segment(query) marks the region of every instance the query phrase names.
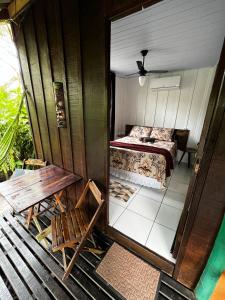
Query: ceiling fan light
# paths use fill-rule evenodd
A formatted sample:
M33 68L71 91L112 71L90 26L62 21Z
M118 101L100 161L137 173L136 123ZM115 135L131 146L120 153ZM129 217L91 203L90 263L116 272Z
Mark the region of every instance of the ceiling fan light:
M144 86L146 79L146 77L144 76L139 76L139 84L142 88Z

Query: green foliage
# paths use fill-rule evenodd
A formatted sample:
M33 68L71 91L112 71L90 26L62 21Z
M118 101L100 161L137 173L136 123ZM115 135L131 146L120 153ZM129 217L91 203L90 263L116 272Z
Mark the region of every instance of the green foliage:
M32 137L30 131L30 126L28 117L24 101L21 104L21 99L23 98L23 94L19 85L18 81L12 80L11 82L0 87L0 139L1 149L0 158L4 156L4 160L0 162L0 170L6 174L9 170L13 170L18 163L19 165L22 160L33 156L33 150ZM8 154L5 157L5 152Z

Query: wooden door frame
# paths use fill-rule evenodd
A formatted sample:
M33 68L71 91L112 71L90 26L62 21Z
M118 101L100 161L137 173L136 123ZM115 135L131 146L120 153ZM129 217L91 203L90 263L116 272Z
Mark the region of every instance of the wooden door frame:
M174 278L179 280L180 274L179 275L182 265L182 261L185 255L186 249L187 244L192 231L193 226L200 202L205 183L213 156L215 147L217 142L217 138L222 121L223 116L223 112L220 108L224 106L224 101L222 95L223 90L221 89L221 85L224 84L225 70L225 39L224 41L222 51L221 50L219 63L218 63L210 96L206 114L202 131L201 142L203 136L203 144L200 143L199 147L200 149L197 154L196 161L200 160L200 168L198 174L194 176L195 182L190 183L188 193L186 198L186 202L190 196L190 204L189 211L181 242L179 249L176 263L173 276ZM208 256L204 258L206 263ZM197 156L199 152L200 156ZM212 249L213 245L210 245Z
M195 181L189 184L189 189L187 194L186 201L188 196L192 198L190 209L191 214L189 213L186 223L184 232L182 236L182 241L178 252L176 264L174 264L142 245L123 234L109 225L108 212L109 214L109 197L108 193L109 187L109 179L110 175L109 170L110 151L109 134L110 130L109 121L109 104L108 106L108 119L107 123L108 133L108 153L107 172L108 176L107 181L107 206L106 231L109 236L118 242L131 250L158 268L177 279L185 252L185 247L190 236L193 223L194 222L197 209L200 199L201 193L198 193L197 197L193 197L196 195L196 183L201 184L201 189L203 189L204 183L204 179L207 175L207 173L201 172L201 177L199 181L195 178ZM222 66L219 62L213 84L203 128L201 134L205 134L208 140L208 130L217 101L219 91L219 87L222 81ZM110 26L112 22L129 15L140 10L139 6L132 9L119 11L116 15L106 17L107 29L106 31L108 36L106 50L110 54ZM143 5L144 8L155 4L164 0L150 0L147 5ZM209 160L201 161L206 164L202 170L206 171L209 165ZM108 73L110 69L109 64L106 70L107 76L105 77L109 79ZM108 80L107 86L110 91L110 83ZM110 55L108 55L108 62L110 65ZM108 97L108 104L109 100L109 94Z

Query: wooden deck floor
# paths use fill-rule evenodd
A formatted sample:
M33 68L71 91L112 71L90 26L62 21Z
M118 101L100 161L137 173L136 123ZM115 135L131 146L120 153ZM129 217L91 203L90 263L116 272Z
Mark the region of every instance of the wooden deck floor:
M24 218L19 215L13 217L9 212L0 218L0 299L19 299L23 300L32 299L65 299L95 299L99 300L104 299L122 299L120 295L114 290L103 282L94 272L103 257L86 252L80 254L79 259L70 276L64 283L61 279L63 274L62 261L62 257L60 253L52 253L51 249L47 250L39 243L34 239L37 232L33 225L28 232L24 225ZM159 291L157 299L162 300L183 300L194 299L193 294L182 286L166 275L162 273ZM106 250L111 246L112 241L103 236L96 235L98 241ZM41 224L44 227L49 226L52 212L48 212L40 218Z

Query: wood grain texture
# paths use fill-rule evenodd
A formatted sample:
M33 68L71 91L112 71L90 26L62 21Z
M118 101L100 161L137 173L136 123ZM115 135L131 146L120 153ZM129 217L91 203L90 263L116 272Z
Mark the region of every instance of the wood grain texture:
M19 53L25 85L31 97L28 100L28 106L32 127L35 148L37 157L64 168L69 171L79 174L86 180L86 162L85 151L83 107L81 71L80 36L78 12L79 12L78 1L71 1L67 0L67 5L62 1L59 0L55 1L51 0L45 1L41 0L34 2L24 15L22 19L22 23L18 26L14 25L15 37ZM67 124L67 128L57 129L55 103L52 85L53 81L63 82L66 116ZM82 183L75 187L71 187L67 190L68 204L75 203L82 187Z
M49 140L51 147L52 157L52 161L57 165L62 167L63 166L62 162L61 147L59 133L59 131L56 125L55 103L54 98L52 84L53 79L52 78L51 63L49 54L48 39L47 33L45 16L41 1L38 1L36 5L33 7L33 11L34 21L36 31L37 45L39 53L40 68L42 76L43 92L45 97L46 113L48 122L49 134Z
M19 51L18 50L18 55L20 63L24 88L27 89L29 95L26 98L26 103L28 108L29 116L31 122L31 126L34 145L35 151L38 158L44 159L44 155L43 150L41 137L40 133L39 122L37 115L36 103L34 101L33 85L32 84L30 71L29 66L29 62L27 54L26 45L24 39L24 35L23 30L16 26L13 27L14 36L14 40L16 44Z
M39 55L38 56L36 37L35 28L33 22L33 15L31 10L29 14L24 22L24 34L27 51L27 56L29 60L30 73L33 87L34 98L33 99L36 104L37 111L37 115L39 118L40 135L41 135L42 142L44 154L44 160L52 161L51 149L49 142L49 136L48 121L46 115L45 100L43 92L42 78L40 70Z
M206 263L211 250L223 216L225 209L224 193L225 193L224 183L225 169L225 158L223 150L225 146L225 128L224 124L225 114L224 104L225 94L225 84L224 80L225 62L225 44L224 44L219 63L217 69L213 86L210 98L207 112L197 156L200 161L200 169L194 182L190 182L194 189L188 193L188 200L190 204L187 219L175 269L174 275L177 280L191 288L195 287Z
M79 181L81 177L73 174L60 168L53 165L36 170L31 173L9 180L0 184L0 194L4 196L6 200L10 205L16 212L20 212L25 210L31 207L47 198L52 195Z
M110 33L110 28L109 23L105 18L107 1L86 1L80 1L80 22L81 44L82 70L83 98L85 135L87 177L94 180L105 196L108 192L109 172L109 109L108 105L109 101L109 68L110 64L109 59ZM97 223L103 228L106 224L108 219L108 211L106 205L102 214ZM89 204L89 212L93 213L96 207L93 197L90 197Z
M105 49L107 36L107 31L105 27L104 8L104 1L82 1L80 14L83 16L80 21L81 27L81 43L82 63L83 85L83 96L84 108L85 130L86 157L87 165L87 176L103 186L106 187L107 170L108 134L107 123L108 125L108 106L107 75L107 71L109 68L109 61L108 61ZM96 24L93 26L90 24Z

